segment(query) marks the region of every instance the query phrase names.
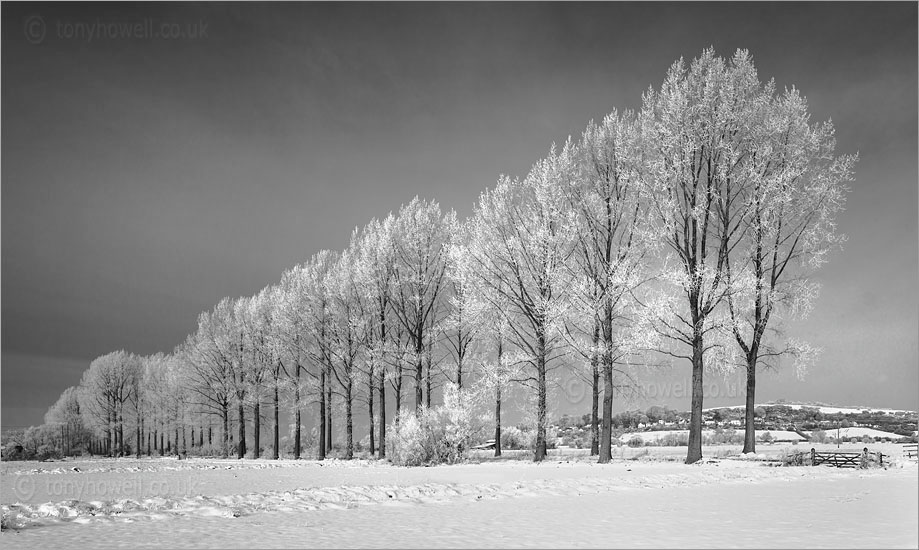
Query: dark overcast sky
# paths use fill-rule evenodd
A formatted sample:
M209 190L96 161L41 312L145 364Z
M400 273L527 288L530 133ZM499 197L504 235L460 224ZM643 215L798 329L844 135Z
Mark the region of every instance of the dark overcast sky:
M194 328L197 314L224 297L252 294L321 248L342 249L354 227L397 208L418 193L468 216L479 193L503 173L523 174L549 147L615 108L638 108L643 89L659 85L673 60L697 56L709 44L726 57L739 47L751 50L762 79L775 78L779 87L797 85L808 98L814 120L834 119L840 153L860 153L857 176L839 226L851 239L819 275L824 288L812 317L795 325L795 334L825 349L822 360L802 383L785 371L763 378L758 396L919 409L919 260L917 254L917 3L725 4L261 4L58 5L2 3L2 425L37 424L64 387L75 385L93 357L121 347L142 354L170 350ZM207 24L206 37L179 40L115 38L88 41L59 35L79 23L144 23ZM39 15L46 34L38 45L26 39L36 24ZM674 370L671 380L688 380L688 368ZM671 399L669 405L686 407L689 399Z

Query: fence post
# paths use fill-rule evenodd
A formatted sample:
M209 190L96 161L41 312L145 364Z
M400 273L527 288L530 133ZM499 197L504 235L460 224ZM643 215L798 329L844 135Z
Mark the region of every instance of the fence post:
M816 465L816 453L815 448L812 447L811 452L811 465L814 466Z
M868 467L869 461L869 452L867 447L865 447L862 454L861 461L861 468L865 469Z

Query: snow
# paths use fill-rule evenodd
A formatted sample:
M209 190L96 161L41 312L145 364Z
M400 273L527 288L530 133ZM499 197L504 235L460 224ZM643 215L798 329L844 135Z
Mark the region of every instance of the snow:
M867 427L850 427L848 428L839 428L838 433L836 428L824 430L827 437L837 437L837 432L839 438L847 437L851 438L856 437L860 438L866 436L878 439L883 438L888 438L892 440L899 440L904 436Z
M634 436L640 438L645 442L654 442L672 435L677 436L688 437L689 430L663 430L661 431L639 432L632 432L623 434L618 438L623 444L627 444ZM783 430L755 430L756 437L759 438L768 431L774 440L789 441L805 441L807 439L794 432ZM715 430L702 430L703 437L709 437L715 435ZM737 432L742 434L743 432L738 430Z
M22 549L63 545L114 547L415 547L598 546L602 547L669 546L917 546L917 463L898 461L890 469L846 470L817 467L769 467L760 462L707 459L693 465L654 461L616 461L606 466L581 460L554 460L538 464L515 460L425 468L401 468L370 462L295 462L190 460L179 463L153 459L39 464L2 463L0 482L4 524L20 528L0 533L0 542ZM121 489L112 498L85 496L91 486L98 494L104 485ZM748 503L750 515L738 514L738 503ZM120 480L134 478L129 486Z

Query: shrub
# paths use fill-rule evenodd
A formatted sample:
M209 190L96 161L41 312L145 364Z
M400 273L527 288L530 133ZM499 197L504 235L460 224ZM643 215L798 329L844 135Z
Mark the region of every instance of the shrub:
M811 432L810 437L810 441L817 443L825 443L827 439L827 436L825 431L818 429Z
M42 444L37 450L35 454L35 459L40 460L58 459L62 457L58 449L46 444Z
M529 431L525 431L513 426L502 428L501 439L502 449L516 450L532 448L535 443L535 433Z
M445 463L454 463L465 459L467 451L474 443L486 425L473 414L473 394L462 391L452 384L444 388L444 404L412 414L400 414L394 422L387 440L389 458L395 465L412 466Z
M26 460L26 454L23 447L17 443L11 443L3 446L1 454L3 460Z
M396 464L409 466L425 464L432 456L425 447L424 443L426 438L422 424L416 415L410 413L405 415L400 415L394 420L394 424L390 431L388 442L389 448L387 453L391 461Z
M658 439L658 444L661 446L688 446L688 433L670 433Z
M631 447L635 448L636 447L640 447L644 445L644 439L639 436L635 435L630 438L628 442L628 446Z

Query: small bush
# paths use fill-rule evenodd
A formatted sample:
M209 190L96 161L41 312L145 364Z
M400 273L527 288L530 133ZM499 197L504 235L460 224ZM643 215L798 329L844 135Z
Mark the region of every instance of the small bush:
M445 463L454 463L465 459L468 450L480 436L485 424L473 414L472 394L464 392L452 384L444 388L444 404L414 413L400 415L394 422L387 440L389 457L394 464L406 466L414 466Z
M422 423L416 415L410 413L406 415L399 415L395 420L388 439L389 448L387 454L392 462L399 465L411 466L424 464L432 459L432 453L425 446L426 434Z
M631 437L628 442L628 446L633 448L640 447L644 445L644 441L641 437L636 435Z
M527 449L531 449L535 443L535 432L529 431L525 431L513 426L502 428L501 439L502 449L514 450Z
M62 457L59 450L49 445L45 444L40 446L37 450L35 455L35 459L40 460L58 459Z
M658 439L658 445L663 446L688 446L688 433L670 433Z

